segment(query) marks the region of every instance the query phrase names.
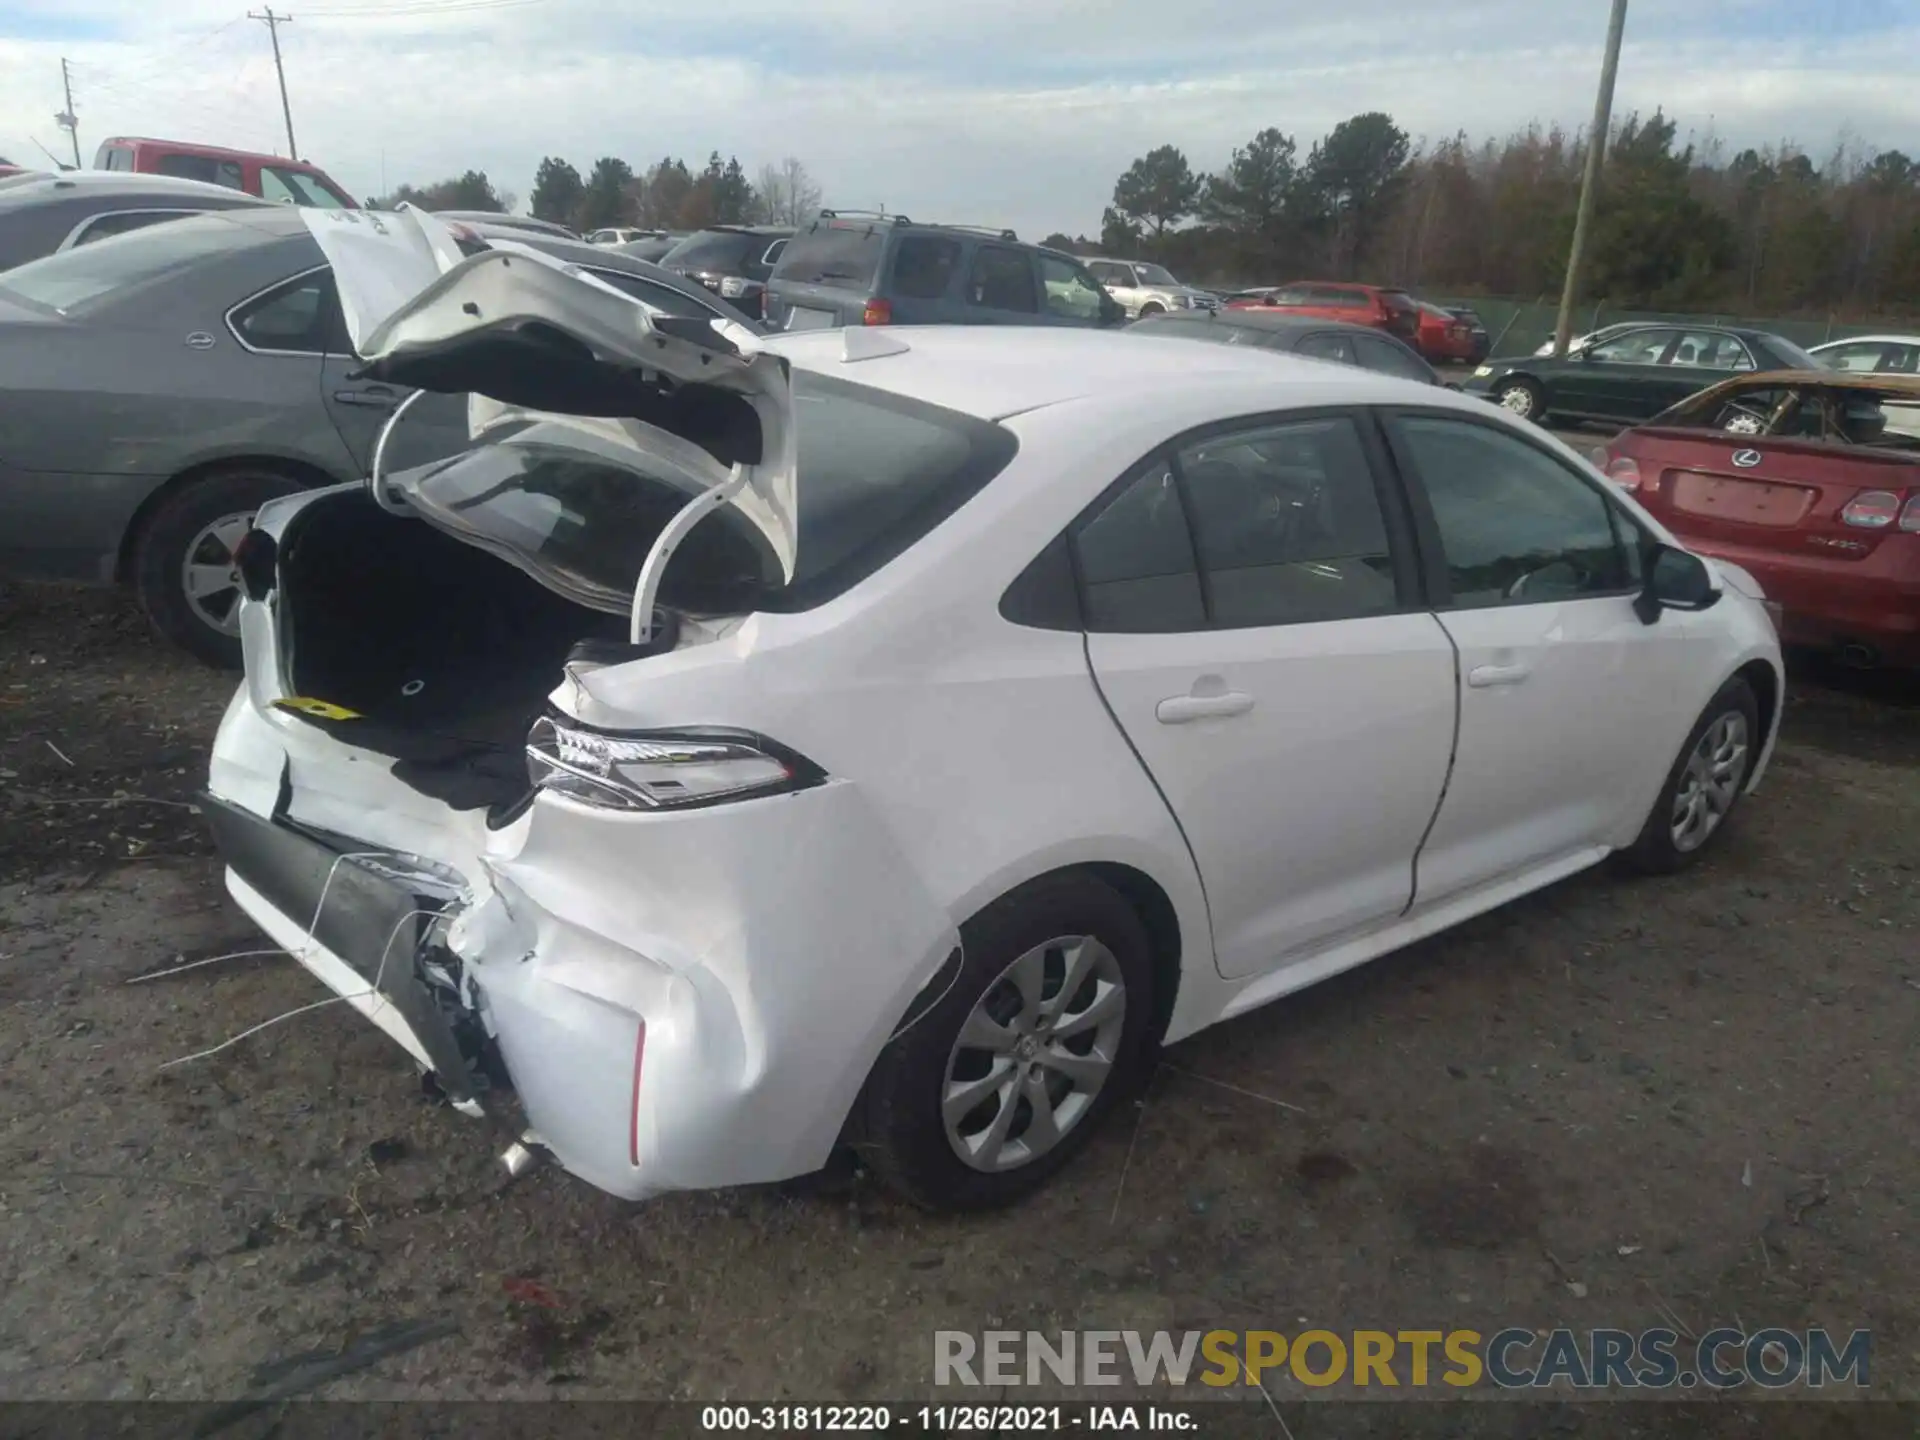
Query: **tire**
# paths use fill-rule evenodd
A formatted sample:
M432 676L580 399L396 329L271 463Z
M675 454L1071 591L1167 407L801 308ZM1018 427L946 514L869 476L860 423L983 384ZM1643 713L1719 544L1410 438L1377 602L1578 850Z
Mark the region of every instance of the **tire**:
M216 472L183 484L163 499L147 518L133 545L131 573L140 604L159 634L206 663L224 669L240 669L242 658L237 623L239 591L236 577L229 586L206 590L196 596L188 592L188 566L191 559L207 584L218 586L218 571L224 563L231 578L231 547L251 524L256 511L268 501L298 492L303 486L280 472L250 468ZM225 617L231 624L215 623Z
M1142 306L1136 318L1142 319L1166 313L1165 307L1157 302L1149 302Z
M1762 742L1755 693L1745 680L1735 676L1719 690L1689 734L1636 841L1617 857L1625 869L1642 874L1671 874L1693 864L1725 830L1727 820L1737 805ZM1681 811L1684 804L1689 819L1683 827Z
M879 1177L915 1204L934 1210L976 1210L1008 1204L1035 1190L1076 1155L1119 1099L1135 1087L1144 1067L1153 1013L1151 943L1137 913L1114 889L1086 874L1068 874L1035 882L1002 898L962 927L962 963L950 990L888 1043L862 1092L862 1156ZM1045 1096L1057 1139L1036 1129L1035 1095ZM970 1110L949 1115L943 1102L948 1093L979 1095ZM1091 1086L1086 1061L1104 1055L1111 1063ZM1017 975L1038 984L1039 1005L1025 1002ZM962 1029L993 1044L990 1050L961 1044ZM1066 978L1076 968L1086 978L1063 1000ZM1061 1039L1046 1039L1051 1023L1075 1027ZM1073 1067L1077 1081L1046 1059L1051 1053Z
M1493 401L1517 417L1539 423L1545 418L1544 397L1538 384L1530 379L1518 378L1503 382L1493 390Z

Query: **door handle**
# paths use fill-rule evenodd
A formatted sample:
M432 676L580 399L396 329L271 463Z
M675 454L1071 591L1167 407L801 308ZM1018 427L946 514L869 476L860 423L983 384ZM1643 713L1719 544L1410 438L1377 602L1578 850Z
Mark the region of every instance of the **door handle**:
M1489 688L1497 686L1523 683L1530 676L1530 668L1523 664L1505 665L1486 665L1473 668L1468 674L1468 684L1474 688Z
M1156 717L1162 724L1180 724L1206 718L1238 716L1249 711L1254 707L1254 696L1243 692L1227 692L1213 695L1182 695L1163 699L1156 707Z
M402 398L397 392L382 388L370 389L341 389L334 392L334 400L340 404L370 408L389 409L396 408Z

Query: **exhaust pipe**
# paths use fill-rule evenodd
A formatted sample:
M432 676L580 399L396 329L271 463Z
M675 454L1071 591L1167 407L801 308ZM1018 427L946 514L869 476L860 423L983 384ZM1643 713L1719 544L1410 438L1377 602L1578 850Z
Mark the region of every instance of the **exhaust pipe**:
M532 1130L527 1130L497 1157L507 1173L509 1182L521 1179L540 1165L548 1153Z

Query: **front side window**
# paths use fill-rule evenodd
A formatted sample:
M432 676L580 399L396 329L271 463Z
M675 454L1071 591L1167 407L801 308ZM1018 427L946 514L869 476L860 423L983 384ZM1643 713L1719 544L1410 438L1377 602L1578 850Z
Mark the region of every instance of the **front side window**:
M1607 500L1598 488L1534 446L1486 425L1450 418L1402 415L1394 423L1399 442L1429 501L1443 550L1454 609L1562 601L1619 593L1631 588L1631 569Z
M1219 628L1242 628L1354 618L1394 611L1398 597L1383 517L1371 470L1353 421L1343 416L1270 425L1208 437L1180 448L1175 459L1189 510L1212 623Z
M1018 313L1038 313L1032 267L1025 251L988 245L979 248L969 273L966 298L971 305L987 309Z
M938 299L947 294L961 259L962 247L958 240L944 236L928 234L910 234L902 237L896 250L893 267L893 290L903 298Z
M1633 330L1591 347L1586 353L1592 363L1626 365L1657 365L1676 335L1673 330Z
M233 314L232 326L245 344L254 350L308 354L325 354L335 336L334 318L337 310L331 271L319 271L289 282L245 304Z
M1091 263L1090 267L1096 279L1103 284L1127 288L1133 284L1133 278L1127 266L1114 262L1103 262L1097 261Z
M1042 254L1038 259L1047 312L1064 318L1093 321L1100 317L1104 292L1079 265L1058 257Z

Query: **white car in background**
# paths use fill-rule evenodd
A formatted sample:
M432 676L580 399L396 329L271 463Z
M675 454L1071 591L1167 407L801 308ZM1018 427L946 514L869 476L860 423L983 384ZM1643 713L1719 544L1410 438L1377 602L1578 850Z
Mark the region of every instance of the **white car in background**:
M1305 359L1082 330L952 326L755 336L738 327L653 317L605 285L537 255L396 246L330 249L356 347L383 384L475 392L472 446L450 460L269 504L241 551L247 674L217 734L207 803L235 899L287 951L403 1046L455 1102L616 1196L776 1180L816 1170L842 1145L929 1207L1009 1202L1064 1165L1150 1067L1153 1050L1616 855L1664 871L1695 859L1761 775L1783 699L1779 646L1749 577L1693 556L1565 446L1469 397ZM509 1078L525 1119L511 1120L488 1076Z
M1920 375L1920 335L1859 335L1809 348L1809 352L1829 368L1855 373ZM1885 426L1891 432L1911 436L1920 436L1920 420L1890 415Z
M661 237L666 232L628 227L604 227L590 232L584 237L587 243L600 246L620 246L643 240Z

